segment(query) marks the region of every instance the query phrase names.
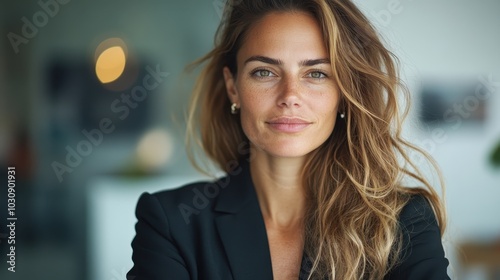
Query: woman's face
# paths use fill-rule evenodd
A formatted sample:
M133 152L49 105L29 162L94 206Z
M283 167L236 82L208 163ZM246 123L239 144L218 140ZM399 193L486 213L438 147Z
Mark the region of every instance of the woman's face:
M332 132L335 124L339 99L339 93L333 77L329 55L324 42L320 27L312 16L301 12L287 12L285 13L270 13L257 22L250 28L237 56L237 75L233 76L228 68L224 68L224 76L229 97L232 103L236 103L239 110L243 131L253 145L270 155L280 157L300 157L306 155L323 144Z

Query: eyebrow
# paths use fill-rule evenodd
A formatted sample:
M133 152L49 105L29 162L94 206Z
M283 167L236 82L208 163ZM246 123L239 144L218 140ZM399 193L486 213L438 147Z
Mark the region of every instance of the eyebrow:
M282 60L272 58L264 56L252 56L245 61L244 64L246 64L253 61L258 61L269 64L274 65L282 65L284 64ZM299 66L312 66L320 64L331 64L330 60L325 58L320 58L322 59L315 59L303 60L299 62Z

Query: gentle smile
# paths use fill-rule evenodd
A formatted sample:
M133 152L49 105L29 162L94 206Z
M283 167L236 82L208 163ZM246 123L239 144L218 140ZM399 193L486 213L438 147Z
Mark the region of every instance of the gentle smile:
M303 130L313 123L299 118L281 117L280 118L276 118L266 122L271 128L277 131L283 132L287 132L291 133L295 132L299 132Z

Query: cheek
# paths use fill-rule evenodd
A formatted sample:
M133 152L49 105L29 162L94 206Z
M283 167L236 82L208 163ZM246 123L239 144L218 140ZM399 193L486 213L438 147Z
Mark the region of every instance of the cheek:
M260 91L254 87L246 87L248 88L241 87L240 96L240 113L241 125L244 133L251 142L259 147L267 139L269 135L265 128L265 124L264 123L269 114L273 109L274 101L270 98L265 98L273 95Z
M271 98L272 98L273 94L264 88L248 83L242 82L238 87L239 98L242 116L242 117L247 116L252 118L256 120L260 116L265 112L271 108L274 103Z
M246 97L240 99L241 103L240 114L242 127L247 137L251 138L251 134L255 134L258 129L258 125L263 117L262 115L264 106L261 101L257 98L244 98Z
M337 118L336 117L336 112L331 110L329 110L329 111L322 115L322 124L320 128L321 131L319 133L330 135L333 131L336 123Z
M269 138L267 133L258 120L258 116L255 111L251 111L248 107L245 111L240 111L241 123L242 130L245 135L252 144L262 148L265 146L264 144Z
M339 98L337 93L333 94L329 93L329 94L324 93L321 95L314 99L315 104L313 105L317 111L317 112L321 112L325 117L333 118L335 119L338 112L339 106Z
M336 95L334 98L322 99L322 102L318 102L316 107L318 111L316 112L322 112L321 115L322 120L323 118L323 123L324 129L329 131L330 134L333 130L337 119L338 109L338 105L339 101Z

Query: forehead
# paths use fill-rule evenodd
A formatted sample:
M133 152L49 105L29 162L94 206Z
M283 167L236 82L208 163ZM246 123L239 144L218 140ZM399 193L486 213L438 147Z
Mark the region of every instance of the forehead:
M320 26L317 20L311 15L307 13L298 11L291 12L274 12L268 14L253 24L247 32L240 49L238 53L238 60L255 55L261 55L284 60L289 59L293 59L299 61L306 59L328 58L329 57Z

